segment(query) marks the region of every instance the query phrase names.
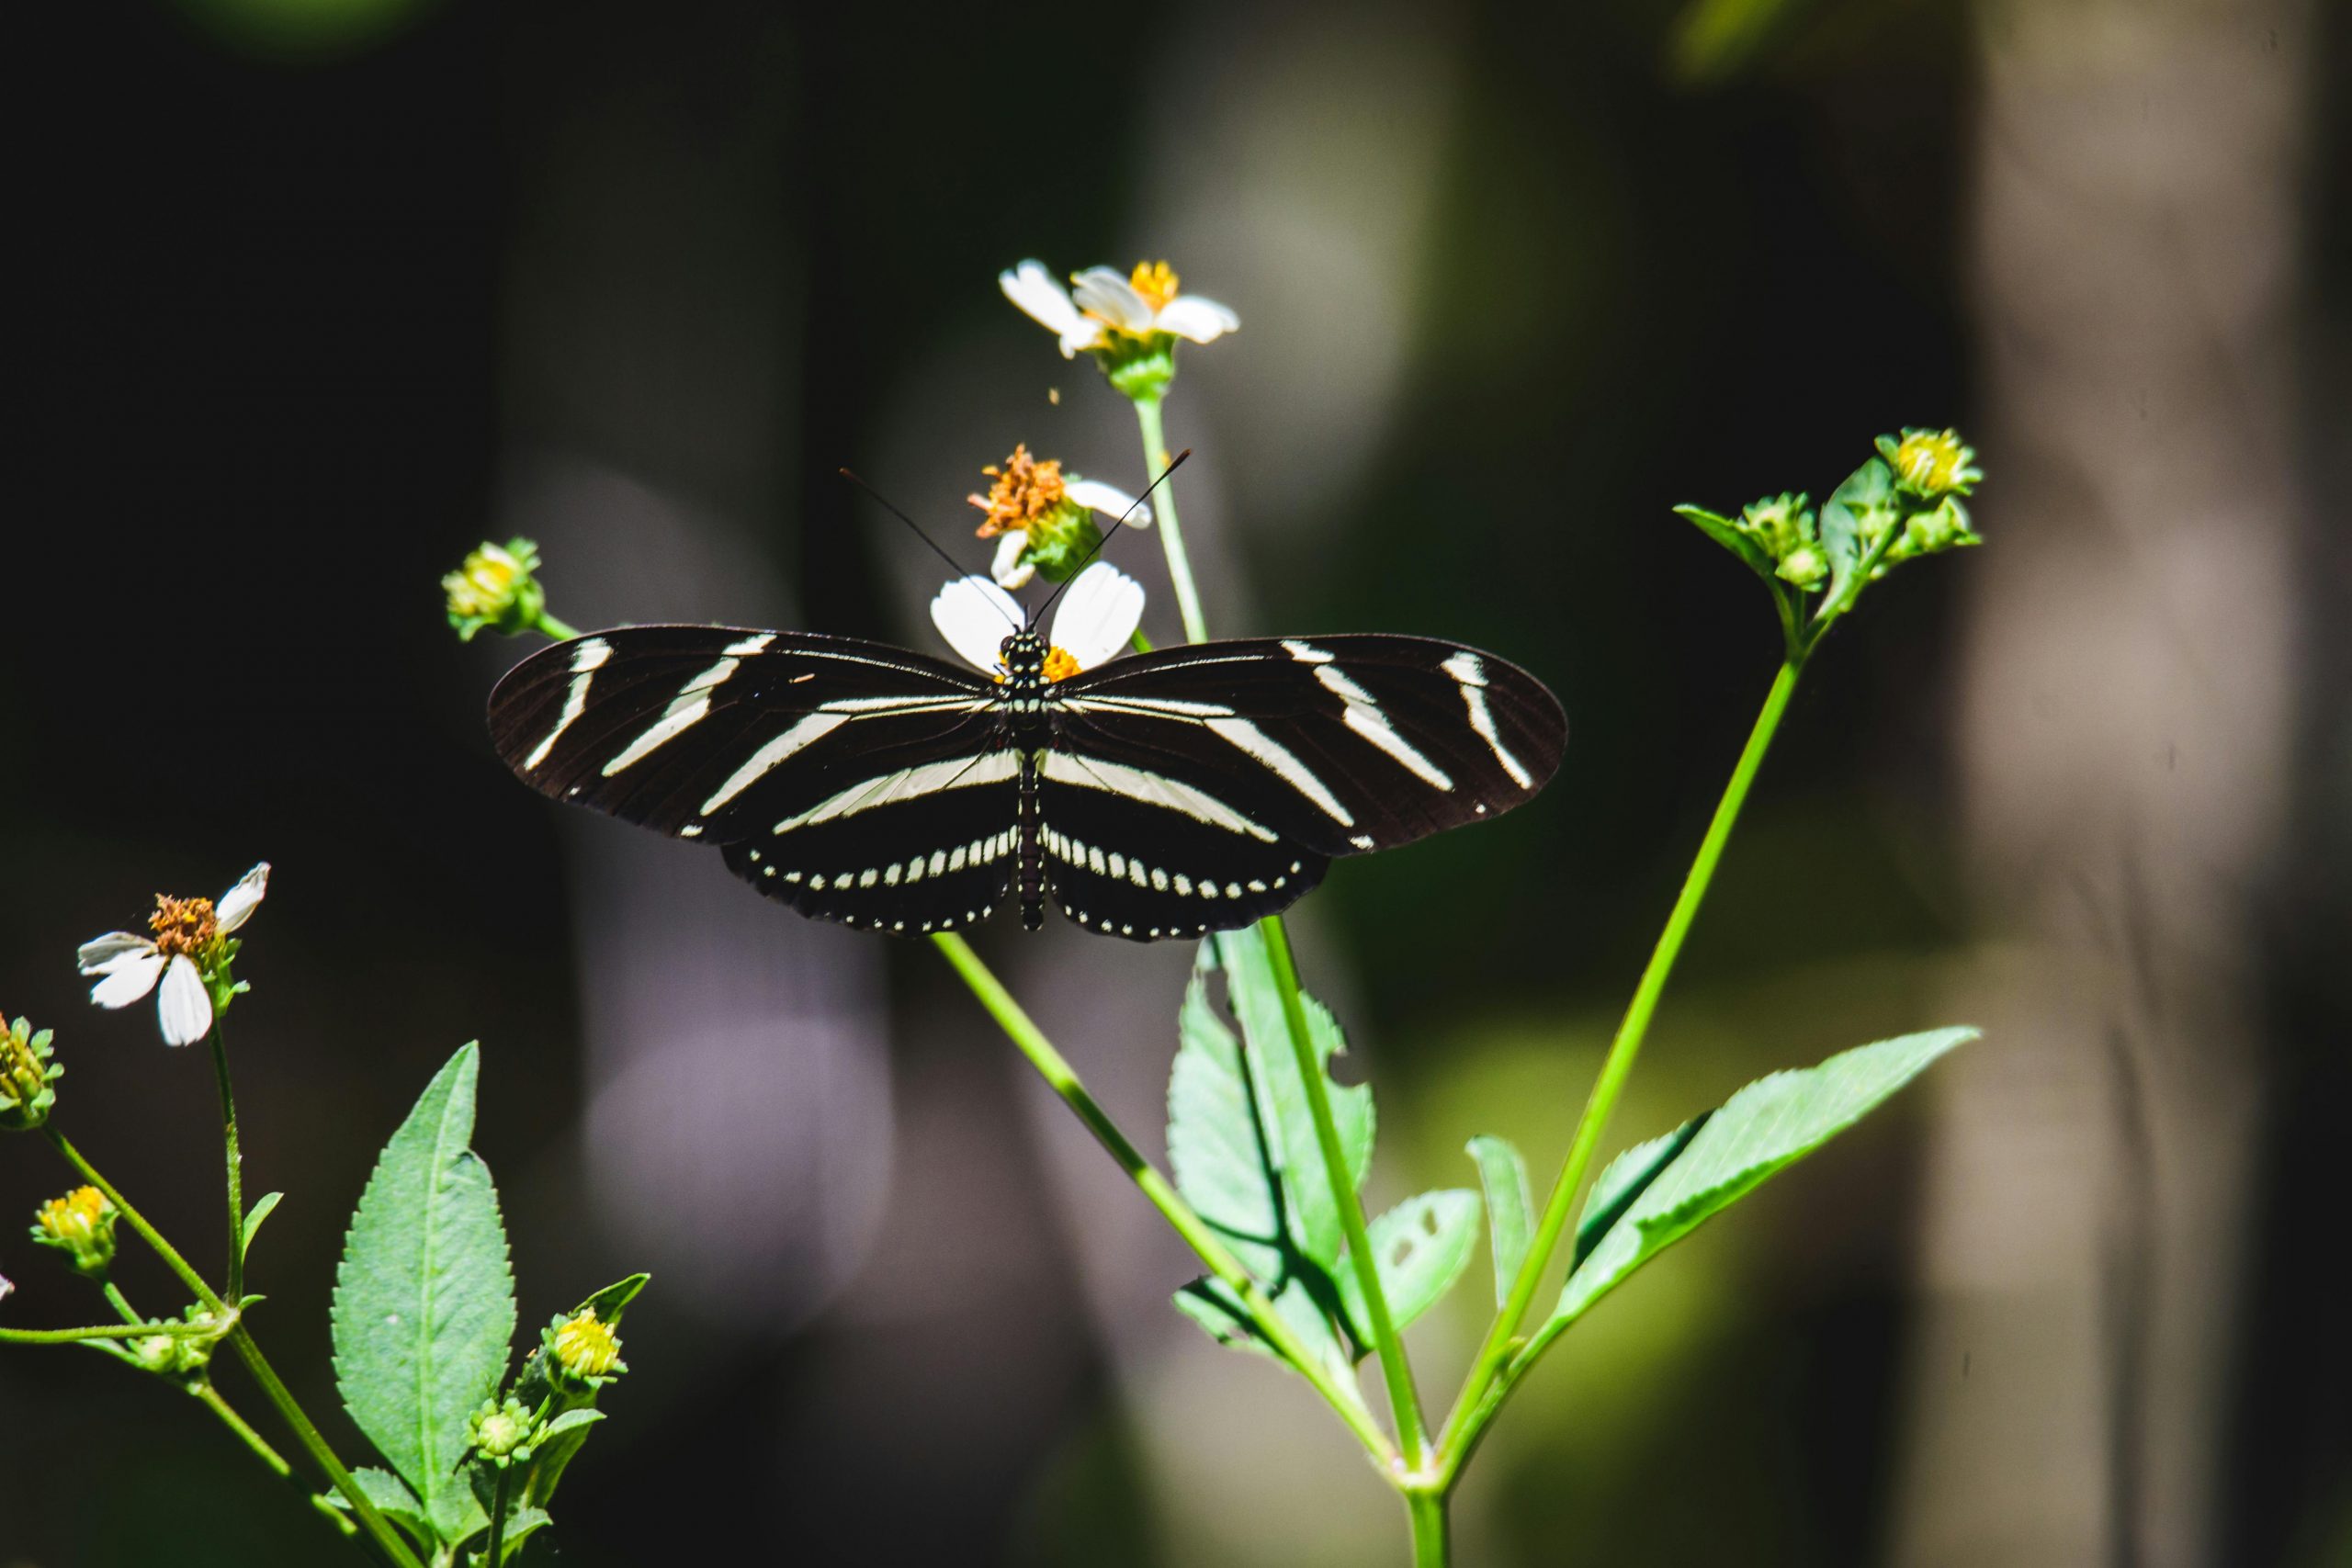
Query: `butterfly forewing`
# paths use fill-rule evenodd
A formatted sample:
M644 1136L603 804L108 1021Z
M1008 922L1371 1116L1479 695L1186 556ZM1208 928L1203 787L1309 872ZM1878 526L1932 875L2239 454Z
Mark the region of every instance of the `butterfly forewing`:
M1061 739L1073 751L1209 793L1286 840L1332 857L1394 847L1443 829L1484 819L1527 801L1555 772L1565 747L1566 718L1548 689L1516 665L1474 649L1412 637L1363 636L1214 643L1122 660L1063 682Z
M1205 644L1118 660L1056 683L1042 679L1043 643L1025 632L1006 644L1023 652L1002 682L885 645L745 629L662 626L608 631L546 649L511 671L492 696L491 728L501 757L535 789L669 833L723 846L728 865L766 895L808 915L908 935L985 919L1018 888L1031 923L1047 900L1089 930L1146 942L1234 928L1286 907L1320 880L1331 858L1390 847L1506 811L1540 790L1559 764L1566 728L1556 699L1523 670L1479 651L1417 637L1363 636Z

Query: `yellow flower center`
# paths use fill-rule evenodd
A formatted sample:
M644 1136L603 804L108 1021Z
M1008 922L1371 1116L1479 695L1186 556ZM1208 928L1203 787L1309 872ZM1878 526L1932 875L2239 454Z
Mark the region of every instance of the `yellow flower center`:
M1962 464L1962 446L1956 432L1948 430L1941 433L1918 432L1905 438L1896 450L1894 465L1901 479L1919 489L1930 491L1940 491L1950 489Z
M993 464L980 470L993 480L988 495L969 494L967 501L986 514L976 534L984 538L1012 531L1024 531L1067 503L1067 489L1058 460L1036 460L1020 444L1001 467Z
M108 1205L105 1196L95 1187L85 1186L42 1204L37 1214L39 1224L47 1235L61 1241L86 1246L93 1241Z
M1081 667L1072 655L1059 646L1051 648L1043 666L1044 678L1049 682L1059 682L1080 673Z
M157 894L155 912L149 919L157 951L165 957L184 955L200 961L218 941L219 933L212 900L201 897L179 899Z
M585 1310L568 1320L555 1332L554 1353L563 1367L577 1377L597 1377L608 1374L618 1360L619 1342L613 1327L600 1321L593 1309Z
M1177 298L1180 290L1180 277L1165 260L1155 263L1137 263L1130 274L1129 284L1156 314Z

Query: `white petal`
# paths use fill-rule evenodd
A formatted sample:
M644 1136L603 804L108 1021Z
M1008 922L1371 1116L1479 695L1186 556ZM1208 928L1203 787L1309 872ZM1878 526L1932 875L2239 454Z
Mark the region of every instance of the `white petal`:
M232 932L244 923L264 898L270 867L267 862L255 864L217 904L215 911L219 930L223 933Z
M1000 536L999 545L991 564L990 574L1000 586L1008 590L1019 590L1034 578L1035 569L1034 563L1024 558L1028 536L1021 531L1008 531Z
M1152 308L1121 274L1109 267L1098 266L1087 269L1074 277L1071 294L1077 307L1096 315L1124 330L1140 335L1154 331Z
M1065 336L1084 321L1068 292L1039 261L1025 260L1013 269L999 274L1000 288L1009 300L1046 328Z
M127 958L136 953L153 952L153 943L150 939L134 933L117 931L85 943L77 950L77 961L80 972L85 975L110 973Z
M1019 604L989 579L975 575L948 581L932 603L931 611L935 626L958 654L983 671L999 671L1001 641L1024 624Z
M1081 668L1091 668L1108 660L1126 645L1138 626L1146 595L1140 583L1106 562L1096 561L1069 583L1054 615L1052 642L1071 655Z
M1073 359L1078 352L1090 351L1101 345L1105 329L1102 323L1091 318L1080 318L1073 326L1062 332L1058 344L1064 359Z
M1155 329L1204 344L1238 328L1238 315L1226 306L1200 297L1181 295L1158 312Z
M1150 527L1153 516L1148 504L1138 504L1136 498L1112 485L1084 479L1072 479L1066 483L1066 493L1070 500L1115 519L1125 515L1127 527L1139 529Z
M119 1009L138 1001L149 993L164 972L165 959L151 949L142 953L121 956L111 962L104 979L92 988L91 1000L103 1008Z
M173 957L164 975L158 996L159 1021L165 1043L180 1047L201 1040L212 1027L213 1004L196 964L183 953Z

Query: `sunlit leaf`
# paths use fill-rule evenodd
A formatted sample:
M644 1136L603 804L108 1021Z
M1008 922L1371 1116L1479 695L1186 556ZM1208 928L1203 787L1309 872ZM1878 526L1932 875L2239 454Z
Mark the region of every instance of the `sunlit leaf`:
M1402 1330L1433 1305L1458 1279L1476 1248L1481 1209L1479 1195L1468 1190L1442 1190L1416 1195L1370 1221L1368 1234L1381 1287L1396 1328ZM1352 1265L1342 1265L1335 1276L1351 1323L1357 1325L1357 1342L1369 1345L1373 1338Z
M1511 1143L1495 1135L1481 1135L1471 1139L1466 1149L1478 1167L1489 1223L1497 1305L1504 1304L1531 1243L1533 1226L1532 1202L1523 1159Z

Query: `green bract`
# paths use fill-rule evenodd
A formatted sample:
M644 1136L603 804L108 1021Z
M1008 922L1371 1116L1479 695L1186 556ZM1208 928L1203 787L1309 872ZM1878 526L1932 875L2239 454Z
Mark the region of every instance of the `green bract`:
M43 1125L57 1100L52 1085L65 1072L62 1065L52 1062L52 1030L32 1031L27 1019L19 1017L0 1030L0 1131L30 1131Z

